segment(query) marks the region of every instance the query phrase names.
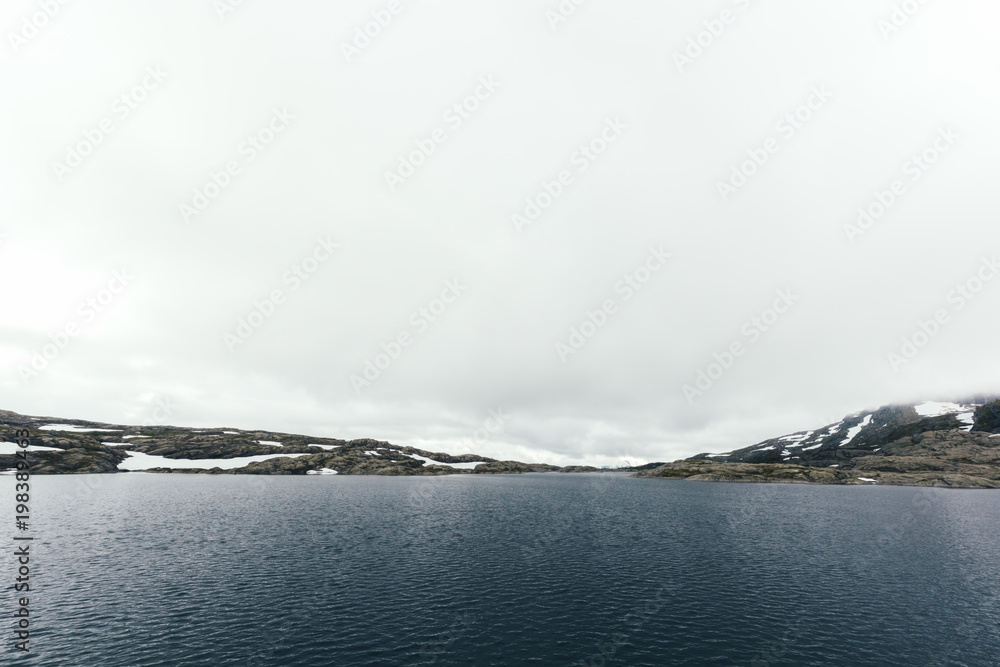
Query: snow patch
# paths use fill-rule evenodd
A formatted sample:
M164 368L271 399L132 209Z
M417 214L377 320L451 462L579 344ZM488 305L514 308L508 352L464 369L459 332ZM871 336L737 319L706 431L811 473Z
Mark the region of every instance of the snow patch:
M408 455L409 456L415 459L424 461L426 465L434 465L450 467L457 469L474 469L477 465L485 463L486 461L454 463L446 463L435 461L429 458L414 454Z
M283 446L282 443L273 441L266 441L260 440L256 443L263 445L276 446L280 447Z
M332 450L332 449L340 447L340 445L326 445L310 443L307 446L319 447L325 450Z
M824 435L824 437L832 435L839 430L842 425L843 425L843 421L839 422L839 423L832 425Z
M848 444L866 427L871 423L873 415L867 415L861 423L849 430L845 439L839 446L842 447Z
M125 435L121 437L124 441L126 439L139 438L148 438L151 436L143 435Z
M862 481L869 482L877 483L877 481L875 479L860 477L858 479Z
M210 469L216 467L227 470L244 467L250 463L283 457L294 458L307 455L305 454L291 454L283 455L279 454L247 456L228 459L201 459L197 460L168 458L163 456L131 451L125 451L130 456L117 466L119 470L140 471L158 467L176 469L188 469L199 468Z
M961 430L966 431L971 431L974 426L975 421L974 416L974 412L965 412L960 414L956 415L956 418L966 424L966 426L961 427Z
M765 447L754 451L750 453L753 453L767 451L777 449L777 446L771 446Z
M938 416L960 412L967 409L960 405L955 403L928 401L914 407L918 414L925 417Z
M796 434L785 436L779 438L780 441L797 442L801 442L808 439L815 431L809 431L802 434Z
M234 435L239 435L239 432L233 431L223 431L223 434Z
M82 433L85 432L93 432L97 431L110 432L122 431L122 429L114 429L92 428L85 427L78 425L54 424L49 424L39 427L39 430L58 431Z
M802 448L801 452L817 449L821 447L822 447L822 443L819 444Z
M338 471L331 469L327 468L323 468L318 470L311 470L306 472L307 475L335 475L339 474Z

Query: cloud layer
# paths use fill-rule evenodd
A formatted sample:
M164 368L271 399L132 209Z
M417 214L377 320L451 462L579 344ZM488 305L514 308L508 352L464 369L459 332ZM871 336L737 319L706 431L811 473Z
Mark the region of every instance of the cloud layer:
M34 2L9 2L0 83L8 94L0 143L0 274L6 287L0 348L1 407L25 413L144 423L168 401L171 424L257 428L339 437L373 437L429 449L562 464L644 462L741 447L774 435L833 422L848 412L883 403L999 391L996 188L999 45L987 29L1000 15L990 3L769 3L515 2L230 3L184 0L156 7L118 1L60 5L49 16ZM510 415L500 431L486 429L491 409Z

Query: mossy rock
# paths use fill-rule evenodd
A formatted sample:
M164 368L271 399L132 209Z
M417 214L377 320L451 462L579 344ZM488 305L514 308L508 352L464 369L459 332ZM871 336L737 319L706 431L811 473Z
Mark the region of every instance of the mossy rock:
M981 406L976 409L974 417L975 421L972 431L977 432L1000 433L1000 399Z

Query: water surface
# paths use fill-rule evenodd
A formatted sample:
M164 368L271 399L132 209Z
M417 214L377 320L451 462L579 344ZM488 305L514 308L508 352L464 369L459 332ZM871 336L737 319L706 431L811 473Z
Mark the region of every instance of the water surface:
M132 474L33 478L32 656L15 655L10 632L4 632L4 663L54 666L485 665L997 665L1000 654L1000 554L1000 492L906 488L696 483L632 478L617 474L458 475L435 478L323 476L269 477ZM0 497L13 498L13 478L0 478ZM1 608L13 610L14 594L6 584ZM12 558L3 558L3 579L13 581Z

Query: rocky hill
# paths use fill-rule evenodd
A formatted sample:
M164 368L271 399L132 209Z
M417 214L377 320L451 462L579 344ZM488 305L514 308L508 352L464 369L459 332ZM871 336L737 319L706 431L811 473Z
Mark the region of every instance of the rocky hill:
M880 484L946 486L968 488L1000 488L1000 401L993 396L958 402L928 402L916 405L887 406L854 414L824 428L790 434L727 453L705 454L639 472L639 476L711 481L824 483L829 484Z
M265 431L228 428L198 429L170 426L134 426L24 415L0 410L0 471L16 467L14 432L21 428L30 430L29 460L33 474L114 473L133 471L177 473L285 475L328 474L408 475L501 474L532 472L593 472L599 469L585 466L564 467L498 460L470 454L451 455L370 439L344 440ZM732 452L703 454L668 464L652 464L630 469L639 476L708 481L918 485L1000 489L1000 399L986 397L967 401L887 406L850 415L833 425L774 438Z
M428 451L371 439L343 440L255 430L247 431L231 428L195 429L170 426L133 426L44 417L33 417L0 410L0 470L16 467L14 435L18 429L29 429L30 435L29 460L32 474L111 473L135 471L223 474L316 474L439 475L461 473L494 474L565 471L569 472L598 471L589 467L562 468L552 465L502 461L470 454L456 455Z

